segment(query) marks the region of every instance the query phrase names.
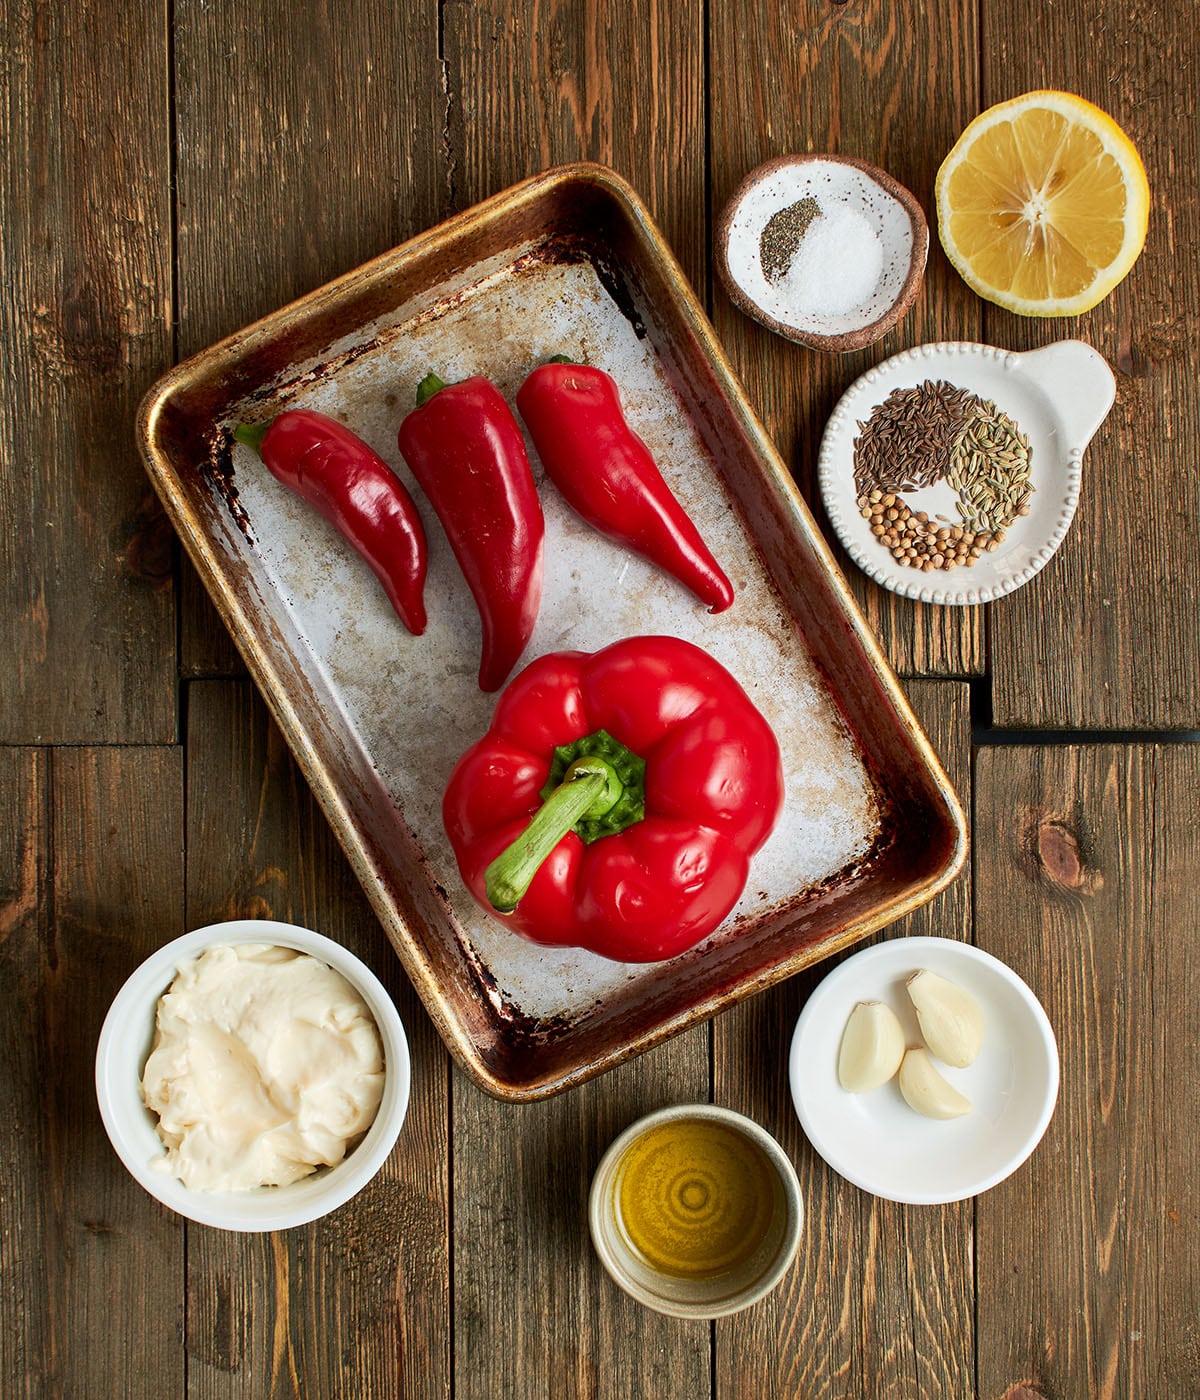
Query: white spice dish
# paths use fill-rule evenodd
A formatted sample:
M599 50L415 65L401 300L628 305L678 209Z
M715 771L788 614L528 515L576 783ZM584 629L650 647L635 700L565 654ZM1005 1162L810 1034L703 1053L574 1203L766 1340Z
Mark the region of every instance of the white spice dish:
M859 568L883 588L918 601L942 605L976 605L991 602L1025 585L1045 566L1066 537L1080 494L1083 452L1115 401L1116 381L1104 357L1083 342L1068 340L1022 354L971 342L926 343L884 360L853 383L836 405L824 432L818 462L819 487L827 517L843 546ZM863 425L894 390L915 386L927 381L947 381L995 404L1029 440L1030 512L1012 521L999 545L968 566L922 571L899 563L871 532L871 523L861 513L855 481L855 443ZM901 493L905 505L949 526L959 524L954 490L943 481Z
M859 349L881 338L908 310L922 281L930 239L924 213L913 195L885 171L849 157L821 154L780 156L757 167L745 177L721 213L716 230L717 268L735 305L776 333L811 348L840 353Z
M841 1176L875 1196L908 1204L941 1204L978 1195L1011 1175L1033 1152L1052 1118L1059 1087L1059 1059L1053 1030L1043 1007L1027 984L1006 963L971 945L943 937L896 938L854 954L825 978L809 998L797 1021L790 1049L789 1074L792 1099L803 1130L817 1152ZM911 1047L922 1043L916 1014L906 988L907 979L924 968L953 981L979 1004L987 1028L980 1051L968 1068L954 1069L938 1061L938 1072L971 1102L970 1113L943 1121L920 1116L905 1103L895 1078L867 1093L851 1093L839 1084L837 1067L839 1048L850 1013L859 1001L878 1001L892 1007Z

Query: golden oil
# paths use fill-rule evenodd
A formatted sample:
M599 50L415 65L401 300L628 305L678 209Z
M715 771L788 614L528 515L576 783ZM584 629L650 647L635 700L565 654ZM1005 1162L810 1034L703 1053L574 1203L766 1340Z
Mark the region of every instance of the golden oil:
M707 1279L736 1270L753 1256L767 1237L776 1209L778 1182L765 1152L747 1136L719 1121L698 1117L670 1119L650 1129L629 1146L620 1167L616 1191L617 1218L631 1247L655 1270L683 1279Z

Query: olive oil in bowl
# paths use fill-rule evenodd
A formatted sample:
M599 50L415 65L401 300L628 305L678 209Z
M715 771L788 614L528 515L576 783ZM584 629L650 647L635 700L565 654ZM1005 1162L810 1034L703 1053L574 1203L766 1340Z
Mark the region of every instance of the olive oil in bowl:
M702 1118L675 1118L659 1124L634 1141L623 1160L617 1186L617 1212L629 1245L654 1269L681 1278L712 1279L745 1265L764 1244L776 1212L777 1178L763 1150L746 1135L717 1120Z
M620 1287L643 1304L672 1316L702 1318L721 1317L750 1305L776 1285L795 1256L802 1227L803 1204L794 1169L777 1142L755 1122L729 1110L709 1105L684 1105L659 1110L629 1127L611 1146L597 1169L588 1206L592 1239L603 1264Z

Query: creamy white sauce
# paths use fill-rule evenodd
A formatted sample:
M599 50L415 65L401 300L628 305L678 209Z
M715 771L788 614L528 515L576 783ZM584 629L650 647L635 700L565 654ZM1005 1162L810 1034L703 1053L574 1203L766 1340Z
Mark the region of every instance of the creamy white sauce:
M180 968L169 990L158 1002L156 1038L141 1080L144 1102L159 1118L158 1130L168 1152L155 1163L196 1190L236 1190L285 1185L339 1161L375 1120L384 1085L384 1058L378 1030L366 1004L344 977L313 957L287 948L255 944L212 948Z

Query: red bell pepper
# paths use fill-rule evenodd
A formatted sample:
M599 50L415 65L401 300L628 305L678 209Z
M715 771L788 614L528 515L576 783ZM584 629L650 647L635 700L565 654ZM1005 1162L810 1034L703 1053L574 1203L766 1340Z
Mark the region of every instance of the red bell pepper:
M645 443L626 422L616 382L599 368L560 360L540 366L527 377L517 395L517 405L548 475L573 509L597 530L675 576L715 613L727 609L734 600L734 588L670 489Z
M332 524L372 568L405 626L416 636L424 632L427 621L423 595L427 566L426 539L414 501L396 474L371 448L340 422L312 410L298 409L283 412L269 424L240 424L234 431L235 438L259 452L271 475L302 497Z
M779 748L772 730L735 679L700 648L672 636L645 636L622 640L594 654L572 651L543 655L522 671L500 696L489 731L460 758L444 794L443 820L464 880L476 900L509 927L538 944L581 947L617 961L648 962L673 957L709 935L732 909L746 884L750 859L768 837L782 808L783 780Z
M544 519L520 428L501 394L490 381L478 376L448 386L432 373L418 386L418 406L404 418L399 430L399 446L407 463L438 516L477 605L483 627L479 686L485 691L497 690L514 668L533 631L542 595Z

